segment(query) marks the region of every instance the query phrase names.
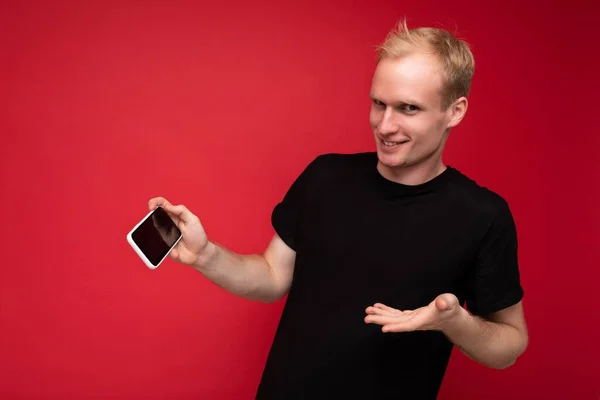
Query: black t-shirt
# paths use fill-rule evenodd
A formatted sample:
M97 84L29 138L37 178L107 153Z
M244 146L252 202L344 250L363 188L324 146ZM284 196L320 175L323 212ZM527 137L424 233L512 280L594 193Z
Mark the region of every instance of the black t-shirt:
M452 343L439 331L420 331L404 333L381 333L381 326L364 322L366 307L378 302L403 311L425 306L441 293L453 293L474 315L486 315L517 303L523 296L518 269L516 229L508 205L499 195L479 185L452 167L426 183L414 186L399 184L386 179L377 171L377 153L330 154L317 157L295 181L282 201L273 210L272 222L277 234L297 253L293 280L257 394L258 400L330 399L436 399L452 349Z

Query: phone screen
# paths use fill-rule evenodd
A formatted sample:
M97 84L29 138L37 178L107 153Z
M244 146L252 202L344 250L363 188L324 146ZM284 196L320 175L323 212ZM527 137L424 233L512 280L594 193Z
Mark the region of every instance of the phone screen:
M162 207L158 207L149 217L144 220L136 230L132 232L131 237L139 248L153 265L157 266L170 250L182 234L168 214Z

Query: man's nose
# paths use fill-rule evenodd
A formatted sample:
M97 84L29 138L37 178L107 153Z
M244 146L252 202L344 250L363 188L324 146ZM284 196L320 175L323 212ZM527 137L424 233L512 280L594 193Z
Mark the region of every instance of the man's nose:
M383 114L381 121L379 122L378 129L382 135L386 135L394 133L397 131L397 126L393 120L393 111L391 107L387 107Z

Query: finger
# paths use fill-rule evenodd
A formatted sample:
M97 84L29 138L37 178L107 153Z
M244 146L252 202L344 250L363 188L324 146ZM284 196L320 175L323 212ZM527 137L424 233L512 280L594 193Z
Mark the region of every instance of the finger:
M379 315L368 315L364 318L366 323L382 325L393 324L403 322L411 318L410 316L402 315L395 316Z
M456 304L457 304L457 300L455 296L451 294L443 294L436 297L435 302L436 308L441 311L445 311L453 309Z
M176 248L173 248L170 253L171 258L175 260L178 260L179 256L179 253Z
M162 197L155 197L150 200L148 204L149 206L149 210L153 210L159 206L163 206L163 207L168 204L170 205L171 204L169 201Z
M373 307L369 307L365 310L367 314L381 315L385 315L390 316L401 314L402 312L398 310L392 311L390 311L372 306Z
M388 311L393 312L398 312L402 310L398 310L385 305L381 303L377 303L373 305L375 306L373 307Z
M160 206L164 208L167 212L175 224L181 229L182 225L181 224L181 219L175 215L169 212L166 207L171 206L170 202L164 198L160 197L155 197L149 201L149 208L150 210L154 210L158 207Z
M444 298L440 297L437 298L435 303L438 310L443 311L447 310L448 306L447 302Z
M397 332L409 332L419 330L420 325L413 320L403 322L387 324L382 327L382 332L386 333Z
M188 223L196 221L197 217L186 208L185 206L181 205L174 206L170 204L164 206L166 211L182 221L187 224Z

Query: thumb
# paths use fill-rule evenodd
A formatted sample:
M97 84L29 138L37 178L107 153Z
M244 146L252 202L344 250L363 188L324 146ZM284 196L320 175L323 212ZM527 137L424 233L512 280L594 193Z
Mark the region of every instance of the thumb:
M457 306L458 302L457 298L454 295L447 293L440 295L436 298L435 302L436 308L440 311L447 311L451 310Z

